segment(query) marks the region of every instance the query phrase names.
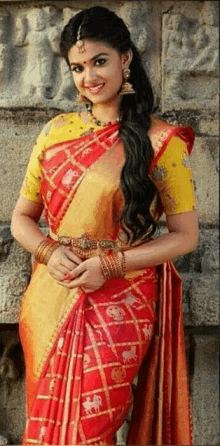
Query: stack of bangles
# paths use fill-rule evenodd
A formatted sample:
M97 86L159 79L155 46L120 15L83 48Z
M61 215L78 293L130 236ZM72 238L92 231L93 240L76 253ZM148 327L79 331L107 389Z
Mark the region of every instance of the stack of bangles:
M121 255L119 259L118 252L114 253L110 251L107 253L103 253L99 254L101 268L101 272L105 280L116 278L124 278L126 270L126 265L124 252L120 251ZM50 258L54 251L62 245L60 243L50 239L51 238L46 238L40 242L37 248L35 255L35 260L39 263L47 265Z
M103 253L99 255L101 263L101 270L103 277L107 280L115 278L124 278L126 270L125 256L123 251L119 253L122 255L120 260L118 253L114 253L110 252L107 254L103 254Z
M41 263L47 265L48 262L52 254L57 248L61 246L61 244L57 242L47 238L44 239L44 240L40 242L35 253L35 260L39 263Z

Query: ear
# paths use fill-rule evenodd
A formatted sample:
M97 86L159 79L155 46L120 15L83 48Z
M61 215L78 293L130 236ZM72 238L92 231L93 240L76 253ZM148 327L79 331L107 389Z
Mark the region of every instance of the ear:
M133 57L133 53L131 49L130 48L127 52L122 55L122 63L123 69L126 68L128 68L131 62Z

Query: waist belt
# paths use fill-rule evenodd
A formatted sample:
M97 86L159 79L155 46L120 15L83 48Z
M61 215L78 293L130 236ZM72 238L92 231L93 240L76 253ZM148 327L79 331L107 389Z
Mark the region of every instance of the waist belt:
M117 253L117 252L127 250L133 248L133 246L129 245L124 242L105 239L98 240L91 238L88 234L84 234L80 237L63 236L59 236L51 232L50 231L49 237L54 240L63 245L71 248L80 258L85 259L89 258L93 256L98 255L104 251L109 251Z

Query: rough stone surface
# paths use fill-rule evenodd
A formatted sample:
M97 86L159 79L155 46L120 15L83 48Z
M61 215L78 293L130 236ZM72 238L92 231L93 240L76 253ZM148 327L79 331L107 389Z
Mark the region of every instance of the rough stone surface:
M210 274L202 274L193 272L195 273L182 273L183 283L183 302L184 324L187 326L219 326L219 275L214 273Z
M28 161L35 139L42 129L44 124L35 122L34 124L30 122L23 124L17 124L10 120L6 123L5 121L0 121L1 154L0 165L0 188L2 192L2 197L0 209L0 221L10 221L11 219L12 211L18 198L20 189L22 184Z
M14 327L8 324L8 331L1 324L0 341L0 410L1 415L0 420L0 430L1 434L5 439L5 443L0 443L1 444L20 444L25 422L25 409L24 386L24 367L23 356L17 333Z
M219 269L219 260L218 256L219 240L219 230L215 228L211 227L207 229L200 227L199 236L199 240L198 245L195 251L184 256L179 257L175 260L175 264L178 270L182 273L191 273L192 275L196 272L201 273L217 273Z
M218 151L218 139L211 137L197 137L195 141L195 145L191 156L191 160L193 171L197 203L196 208L198 212L200 223L214 223L218 224L218 197L219 185L218 181L219 177L218 159L217 155Z
M219 443L219 340L211 336L195 336L195 351L194 374L192 381L192 401L194 429L194 445L213 445L217 446Z
M204 326L209 325L214 325L218 326L220 321L219 320L219 274L203 274L193 277L192 284L188 291L190 299L190 305L192 324L190 325L200 325Z
M30 255L14 241L11 235L9 227L3 227L0 231L0 323L17 323L20 309L22 295L28 283L31 270Z

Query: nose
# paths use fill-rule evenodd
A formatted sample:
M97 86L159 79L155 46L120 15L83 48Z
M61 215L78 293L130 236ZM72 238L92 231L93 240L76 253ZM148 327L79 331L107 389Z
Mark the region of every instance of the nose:
M94 67L91 67L87 66L86 68L85 66L84 75L84 84L87 85L87 84L89 85L93 83L96 78L96 73Z

